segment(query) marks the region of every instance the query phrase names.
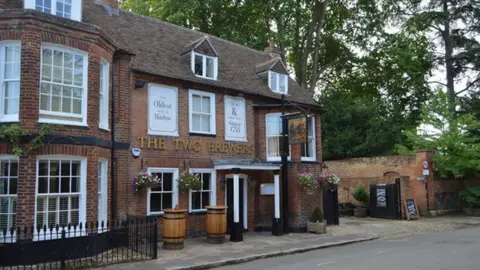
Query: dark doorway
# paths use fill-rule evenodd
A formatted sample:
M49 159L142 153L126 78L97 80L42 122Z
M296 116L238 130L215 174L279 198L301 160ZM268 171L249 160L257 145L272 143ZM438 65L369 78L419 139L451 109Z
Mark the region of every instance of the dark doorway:
M233 225L234 215L234 208L233 201L234 197L233 190L233 178L227 178L227 186L226 190L227 202L227 233L229 232ZM240 177L239 182L239 220L243 228L244 220L244 179Z

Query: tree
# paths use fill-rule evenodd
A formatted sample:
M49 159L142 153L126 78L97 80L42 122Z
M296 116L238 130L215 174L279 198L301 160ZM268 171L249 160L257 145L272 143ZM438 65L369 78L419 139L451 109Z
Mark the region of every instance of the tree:
M405 26L407 30L415 32L420 31L426 34L433 34L431 45L432 51L437 54L436 63L439 67L444 66L445 72L446 84L440 82L436 82L446 87L448 93L449 101L454 105L456 98L461 94L473 90L480 85L480 44L477 38L480 33L480 2L477 0L429 0L428 2L415 0L407 0L405 1L400 1L402 8L400 13L409 18ZM455 89L455 84L463 79L466 85L463 89ZM451 106L451 110L455 110L455 106Z
M476 119L474 115L468 113L456 115L456 112L450 107L458 105L451 103L449 94L445 93L441 90L437 90L433 98L426 104L422 108L422 118L423 120L421 128L409 130L406 134L413 147L407 147L404 145L397 145L397 151L400 153L408 153L415 149L432 149L436 151L436 155L433 156L432 160L436 168L442 177L453 176L459 179L471 173L480 174L480 143L475 135L468 131L480 128L480 121Z
M371 47L375 40L380 40L393 2L392 0L377 1L373 0L288 0L279 1L269 0L264 1L254 0L186 0L182 1L166 0L122 0L121 4L124 9L163 20L210 34L260 50L266 46L267 40L274 38L279 46L287 55L286 59L289 65L294 71L297 82L307 90L313 91L318 87L325 87L333 73L348 65L356 56L355 50L365 50ZM318 81L327 83L319 85Z

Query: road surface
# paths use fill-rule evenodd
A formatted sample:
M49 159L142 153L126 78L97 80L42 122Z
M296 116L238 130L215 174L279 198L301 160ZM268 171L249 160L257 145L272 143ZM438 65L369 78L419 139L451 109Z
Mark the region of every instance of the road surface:
M309 270L313 269L332 270L346 269L359 270L400 270L413 269L430 270L453 269L480 270L480 227L444 232L430 233L394 240L380 240L314 251L306 253L298 254L255 261L238 265L221 267L216 269L227 270L271 269L280 270Z

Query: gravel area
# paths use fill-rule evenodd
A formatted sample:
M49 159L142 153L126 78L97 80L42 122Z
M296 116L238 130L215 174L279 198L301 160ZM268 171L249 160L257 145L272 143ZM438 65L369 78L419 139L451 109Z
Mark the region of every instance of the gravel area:
M352 217L346 218L340 218L340 226L329 226L327 232L332 235L340 235L356 233L372 233L377 235L383 239L392 239L410 236L411 235L429 232L434 232L447 231L462 228L480 226L480 217L469 217L461 215L449 215L430 218L422 218L419 220L406 221L408 220L395 220L372 218L356 218Z

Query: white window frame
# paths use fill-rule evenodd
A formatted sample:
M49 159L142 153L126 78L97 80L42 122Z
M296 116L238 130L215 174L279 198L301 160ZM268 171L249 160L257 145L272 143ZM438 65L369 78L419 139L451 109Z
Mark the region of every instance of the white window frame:
M281 156L269 156L268 142L268 138L272 136L268 136L267 132L268 128L267 126L268 124L267 118L270 116L271 117L280 117L278 118L282 119L281 117L282 113L267 113L269 114L265 114L265 134L266 156L266 160L269 161L281 161ZM291 160L291 145L289 145L289 151L290 155L288 156L288 160ZM279 147L280 149L280 145L279 143ZM282 124L281 127L283 128ZM282 135L278 136L281 137L281 136Z
M37 204L38 196L44 196L53 195L50 193L38 193L39 181L39 167L40 161L52 160L67 161L80 161L80 183L79 202L79 223L85 224L86 220L86 210L87 192L86 188L87 182L87 158L79 156L59 155L43 155L37 156L36 165L36 172L35 195L35 206L34 227L37 232ZM42 227L39 234L35 233L34 236L34 240L48 240L50 237L50 231L48 227L45 233ZM77 231L79 233L75 235L77 236L84 235L85 232ZM55 232L50 238L55 238L59 237ZM68 232L66 237L73 237ZM63 193L71 195L76 193ZM61 193L53 193L61 196Z
M100 63L99 82L99 122L99 128L109 131L109 106L110 84L109 78L110 76L110 64L106 60L102 59Z
M71 18L67 18L65 19L70 19L78 21L82 21L82 10L83 6L82 4L83 0L72 0L71 14ZM25 0L24 3L24 8L28 9L32 9L35 10L36 8L36 1L34 0ZM57 2L60 0L51 0L51 13L52 15L56 15L57 9ZM66 17L61 17L64 18Z
M307 119L311 122L309 124L308 122L308 127L312 129L313 133L313 134L311 137L309 132L308 137L309 138L313 139L312 140L308 147L311 147L310 144L313 144L313 148L312 156L307 157L302 155L301 157L301 161L316 161L316 136L315 121L315 117L311 117ZM306 147L306 144L301 144L301 147ZM306 149L304 149L305 153L307 153Z
M276 93L284 94L288 94L288 75L282 74L269 70L268 73L268 84L271 90ZM280 80L284 80L285 88L285 92L280 91ZM272 86L272 83L271 78L272 74L276 79L276 86L275 90Z
M41 77L43 66L43 50L47 49L65 52L70 53L83 55L83 80L82 103L81 108L82 112L81 116L71 113L56 112L41 110L40 107L40 97L39 100L39 114L40 114L38 122L40 123L59 124L63 125L82 126L87 126L88 97L88 61L89 55L85 52L74 48L58 45L46 43L43 43L40 50L40 73L39 96L41 92L41 85L42 81ZM77 120L70 120L72 119L79 119Z
M19 122L20 102L20 96L21 86L20 84L18 101L19 111L17 114L13 114L5 115L4 111L5 105L5 77L4 79L5 73L5 48L7 47L16 46L20 47L20 69L18 81L21 84L21 56L22 58L21 51L21 41L0 41L0 109L0 122ZM17 81L17 80L8 80L11 81Z
M188 171L192 174L210 174L210 199L209 206L216 206L216 170L214 169L207 169L193 168ZM204 192L203 189L203 182L202 185L202 190L198 191L194 191L190 190L189 193L189 211L190 213L201 212L206 212L207 210L206 208L198 209L192 209L192 193L195 192Z
M18 192L19 184L18 179L19 167L17 170L17 174L16 178L17 182L17 193L15 194L9 194L9 190L10 180L11 177L10 172L8 175L7 194L0 194L0 198L9 198L7 199L16 198L17 200L17 209L18 207ZM15 242L16 230L14 232L12 236L10 233L10 229L12 228L7 228L7 232L6 239L3 239L3 233L1 229L0 232L0 243L5 242ZM0 161L8 161L12 162L13 161L19 164L19 160L18 156L10 155L0 155ZM16 219L17 213L17 211L13 212L10 208L9 210L6 214L7 218L7 224L13 224L13 220L10 220L11 216L12 215L13 215L13 219Z
M191 89L190 91L189 89L189 132L192 133L200 134L215 135L216 133L216 119L215 94L213 93L200 91ZM202 97L206 97L210 98L210 110L211 108L210 117L210 128L211 128L210 132L198 131L193 130L193 95L197 95Z
M108 221L108 160L102 158L98 160L99 169L98 174L98 180L100 189L97 192L98 196L98 221L100 225L103 221L103 225L104 224L103 228L105 228Z
M172 209L177 203L178 205L178 198L179 194L177 182L179 175L179 169L177 168L152 167L151 167L147 169L147 173L150 175L153 173L171 173L173 174L172 181L172 187L173 191L172 200ZM158 211L154 212L150 211L150 199L152 192L150 188L148 188L147 195L147 214L148 216L153 215L162 215L165 213L162 211ZM163 191L158 191L154 193L160 193Z
M206 79L215 80L217 80L218 74L218 57L210 56L198 53L192 50L191 55L191 69L195 76ZM195 56L199 56L202 57L202 75L199 75L195 73ZM206 76L207 72L207 58L209 58L213 60L214 65L213 70L214 68L214 76L212 77L208 77Z

